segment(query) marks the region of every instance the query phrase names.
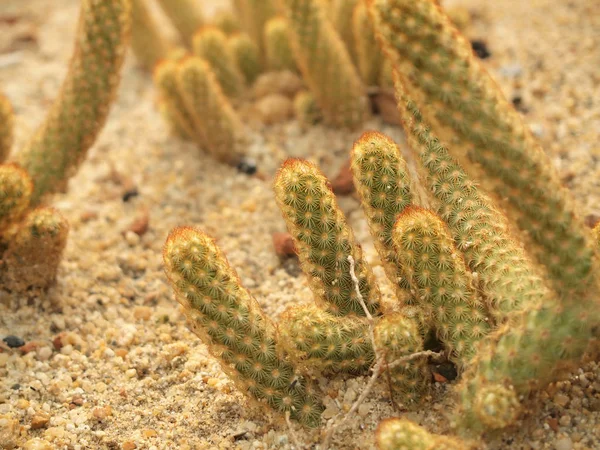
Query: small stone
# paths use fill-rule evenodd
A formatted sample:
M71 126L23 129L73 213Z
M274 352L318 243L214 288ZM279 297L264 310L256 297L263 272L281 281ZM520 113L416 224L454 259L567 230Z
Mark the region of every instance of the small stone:
M101 407L95 408L92 412L93 417L99 420L103 420L110 416L112 416L112 408L109 406L104 406L106 407Z
M354 192L355 188L351 169L351 163L348 159L340 169L337 176L333 179L331 183L331 187L334 193L338 195L349 195Z
M11 348L17 348L22 347L25 345L25 341L22 339L16 336L12 335L9 335L5 337L4 336L3 341Z
M253 159L245 157L242 160L237 166L237 170L242 173L249 175L251 175L255 174L257 170L257 166L255 161Z
M554 397L553 399L554 403L562 407L565 407L569 402L569 397L561 393L557 393Z
M560 418L559 423L560 425L565 427L570 425L571 423L571 416L567 415L564 415Z
M281 257L286 257L295 256L297 253L294 242L292 237L289 233L281 232L277 232L272 234L272 238L275 251L276 254Z
M38 438L34 439L31 439L26 442L25 443L22 448L24 450L53 450L53 446L47 441L42 439L36 439Z
M41 361L47 361L52 355L52 351L50 347L46 346L45 346L38 349L37 352L38 359Z
M149 438L156 437L158 434L155 430L151 429L145 429L142 431L142 435L146 438Z
M122 450L133 450L137 448L137 445L132 441L125 441L122 445Z
M573 448L573 444L571 439L568 437L567 437L556 440L555 445L555 450L570 450Z
M149 222L150 218L147 210L143 210L134 220L129 227L126 233L131 232L135 233L138 236L142 236L148 231L149 227ZM128 244L133 245L129 241L128 239Z
M40 411L35 414L32 418L31 423L31 429L35 430L38 429L46 427L49 422L50 418L50 416L45 412Z
M136 319L141 319L145 321L149 320L151 318L152 312L152 308L145 306L136 306L133 311L133 314Z
M488 50L486 42L480 39L475 39L471 41L471 45L474 52L477 57L481 59L486 59L490 57L491 55L490 51Z
M132 188L124 191L123 195L122 196L122 201L127 203L130 199L135 197L139 195L139 190L135 187Z
M132 378L136 376L137 375L137 371L135 369L131 368L132 369L128 369L125 373L128 378Z

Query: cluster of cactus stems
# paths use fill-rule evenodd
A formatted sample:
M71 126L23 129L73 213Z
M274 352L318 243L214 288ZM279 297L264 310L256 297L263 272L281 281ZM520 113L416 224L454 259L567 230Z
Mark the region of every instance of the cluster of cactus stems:
M139 65L148 70L152 70L159 61L168 57L170 49L169 43L155 21L148 8L145 0L131 0L131 6L132 10L131 15L131 47L134 54Z
M302 160L287 160L275 177L274 192L316 303L295 306L284 312L278 330L270 335L280 361L285 361L307 389L295 407L273 406L309 426L318 426L320 405L307 381L313 372L360 374L376 363L378 353L389 363L423 350L424 340L434 334L462 377L456 388L457 405L453 423L462 434L478 434L512 425L521 412L520 400L531 391L555 379L558 371L582 356L598 319L595 306L600 293L598 257L600 225L590 232L576 213L574 203L532 134L472 53L471 48L434 0L374 0L356 1L278 0L281 17L274 15L271 1L263 5L243 0L236 2L237 11L256 11L242 26L258 45L247 52L253 62L257 47L268 69L299 69L309 90L297 95L294 105L298 118L310 124L322 119L330 125L353 128L363 123L368 111L364 86L394 87L407 142L419 161L418 180L411 180L397 144L376 131L364 134L354 145L351 158L352 177L385 271L395 290L395 300L382 299L373 274L324 177L314 165ZM233 273L214 245L200 230L186 229L170 236L165 252L167 272L196 330L247 394L270 403L250 375L231 357L243 337L234 334L228 342L206 333L230 323L226 316L204 319L204 306L192 300L214 254L218 255L220 270ZM405 420L390 420L382 423L376 436L379 448L469 448L469 442L434 435ZM390 366L390 377L404 404L416 403L430 387L427 362L421 357ZM212 278L204 302L216 301L214 292L246 292L234 276ZM416 181L428 186L427 210L410 191ZM210 251L195 250L183 263L177 253L194 246L189 242L210 242ZM245 300L231 300L226 310L237 310ZM196 127L179 126L188 136L197 131ZM255 23L264 30L255 37ZM184 105L187 99L182 94L177 101ZM285 60L292 49L294 61ZM297 413L303 403L305 415Z
M158 0L161 8L169 18L180 35L181 39L185 45L191 45L193 37L197 30L206 22L198 2L194 0Z
M69 178L77 169L102 128L116 93L129 36L131 7L129 0L83 0L81 9L74 53L59 95L54 102L45 120L29 142L12 157L13 162L5 162L10 155L14 120L10 105L5 97L0 96L0 246L1 261L0 284L13 291L24 291L30 288L45 288L55 280L59 262L66 243L69 228L65 219L57 210L43 205L49 195L65 189Z

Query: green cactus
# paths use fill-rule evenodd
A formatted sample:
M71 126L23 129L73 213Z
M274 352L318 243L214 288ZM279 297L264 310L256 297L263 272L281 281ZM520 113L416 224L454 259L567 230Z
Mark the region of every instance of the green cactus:
M292 418L307 426L318 427L323 406L312 392L308 380L298 372L294 364L287 359L278 346L279 337L275 326L264 314L255 299L241 286L237 275L213 241L200 231L189 227L180 227L171 232L165 246L163 256L167 275L192 328L208 347L210 351L219 361L224 372L228 374L242 392L280 412L289 412Z
M450 353L450 358L460 370L464 369L474 355L479 341L491 331L484 306L472 282L472 275L467 269L461 256L455 248L452 238L442 221L432 212L412 205L399 215L393 230L393 241L397 250L397 254L408 276L409 282L417 290L416 294L422 310L433 319L433 324L438 336Z
M355 44L356 38L354 34L353 23L353 13L356 6L361 0L331 0L329 7L329 12L332 24L347 48L350 56L354 62L356 59L356 46Z
M288 24L285 18L281 17L274 17L265 24L263 40L264 40L266 64L269 69L274 71L289 70L293 72L297 72L297 66L292 53L291 45L288 33Z
M238 69L244 76L246 83L251 85L262 71L262 67L259 49L255 42L245 33L237 33L232 35L228 39L228 46L236 62Z
M361 316L365 314L356 294L349 270L348 256L352 256L356 262L356 274L359 280L361 294L368 309L371 314L378 314L380 309L380 295L371 269L362 257L362 249L355 241L351 230L338 206L327 180L314 165L302 160L288 159L279 170L274 183L275 196L299 255L303 270L308 276L310 285L316 300L327 310L335 315L346 315L352 313Z
M370 0L378 36L387 56L391 59L402 84L438 137L445 142L452 142L451 153L465 169L494 194L511 219L522 231L521 235L535 257L548 271L554 288L565 301L594 300L598 291L598 259L592 247L590 233L586 229L566 188L562 186L557 173L516 110L506 100L497 86L473 54L469 41L458 32L436 2L431 0Z
M231 11L226 9L217 12L213 19L214 25L223 31L227 36L232 35L236 33L242 32L240 21L238 16Z
M74 173L104 125L120 79L119 73L128 43L130 24L130 4L128 0L116 0L108 2L100 0L82 0L81 10L74 54L60 94L54 103L45 121L25 148L16 155L16 162L27 171L33 180L34 186L31 201L33 205L38 205L45 195L59 191L64 188L69 177Z
M16 224L24 214L29 205L33 187L32 181L26 171L14 164L2 164L0 167L0 237L1 239L11 225Z
M204 25L205 21L202 11L199 4L196 0L158 0L161 8L169 18L173 25L179 33L182 40L185 45L190 46L194 35L197 30Z
M160 60L165 59L169 52L169 44L147 7L146 0L131 0L131 46L137 61L145 70L152 70Z
M209 26L201 29L193 36L193 51L195 55L207 61L212 68L215 74L223 92L230 98L236 98L241 95L245 87L244 78L237 66L235 58L227 44L227 37L221 30L215 27Z
M368 115L369 105L361 80L341 39L326 16L326 11L321 1L317 0L280 0L282 10L289 25L288 31L296 61L306 83L313 94L323 114L326 123L337 127L356 128L362 124Z
M351 27L354 40L355 50L355 57L360 75L364 83L369 86L375 86L379 84L380 74L383 64L383 55L376 40L373 25L370 19L366 0L358 0L353 10Z
M14 136L14 118L12 106L7 97L0 93L0 163L4 162L8 157L12 147Z
M378 450L466 450L474 447L467 442L454 438L432 434L418 425L406 419L392 418L382 421L379 425L376 432L376 441Z
M24 292L30 288L42 289L47 287L55 281L60 260L67 241L69 227L67 221L59 212L52 208L42 207L31 210L7 240L7 246L2 256L2 269L0 277L0 284L13 291Z
M241 19L242 27L252 38L259 47L262 56L265 52L263 37L263 32L265 25L270 19L276 15L277 11L277 7L276 2L279 0L234 0L234 5L238 15Z

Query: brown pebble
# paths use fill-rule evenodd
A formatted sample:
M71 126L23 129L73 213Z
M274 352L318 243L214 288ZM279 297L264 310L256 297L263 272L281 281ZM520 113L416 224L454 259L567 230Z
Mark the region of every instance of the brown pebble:
M588 227L593 228L599 223L600 223L600 216L595 214L590 214L585 217L585 223Z
M334 180L331 182L331 186L334 193L338 195L348 195L354 192L355 188L353 183L353 179L351 169L351 163L349 159L341 168Z
M139 319L146 321L150 319L152 314L152 308L145 306L136 306L133 311L134 318Z
M294 242L292 236L288 233L276 232L272 234L273 243L275 250L276 254L281 257L286 257L293 256L297 254Z
M149 214L147 210L143 210L140 214L131 224L126 231L131 231L140 236L144 235L148 231L149 227Z
M557 419L555 418L548 418L546 421L550 427L553 431L557 432L559 428Z
M81 395L74 395L71 400L69 404L73 406L72 410L74 407L81 406L85 403L84 402L83 399Z
M35 351L39 348L46 345L46 343L42 341L29 341L18 349L24 354L31 353L29 352Z
M80 214L80 220L84 223L88 222L97 218L99 214L95 211L87 210L89 211L85 211Z
M92 412L93 417L99 420L103 420L110 416L112 416L112 408L109 406L104 406L106 407L101 407L95 408Z
M393 125L397 125L401 123L401 118L398 110L396 101L393 93L380 93L376 94L372 97L372 101L377 112L381 117L384 122Z
M123 348L118 348L120 349L116 349L115 352L116 355L122 358L126 358L124 357L127 356L128 352L127 350Z
M133 450L137 448L137 445L132 441L125 441L122 445L122 450Z
M151 429L145 429L142 431L142 435L146 438L156 437L157 436L157 432L155 430Z
M50 419L50 416L45 412L38 412L32 417L31 424L31 429L35 430L38 429L46 427Z

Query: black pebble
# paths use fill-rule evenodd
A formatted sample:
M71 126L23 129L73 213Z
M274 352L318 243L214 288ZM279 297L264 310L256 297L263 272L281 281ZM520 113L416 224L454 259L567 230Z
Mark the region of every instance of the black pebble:
M17 383L13 385L12 384L11 389L15 390L19 390L21 386L21 385Z
M237 166L238 171L244 173L248 175L252 175L256 173L257 169L257 166L255 161L249 158L244 158Z
M25 345L25 341L22 339L18 337L13 335L10 335L5 337L4 336L3 341L11 348L17 348L21 347Z
M125 192L122 197L123 202L128 202L130 199L139 195L139 192L137 188L133 188L133 189L126 191Z
M476 39L471 41L472 48L476 55L481 59L486 59L491 56L491 54L487 47L487 44L482 40Z

